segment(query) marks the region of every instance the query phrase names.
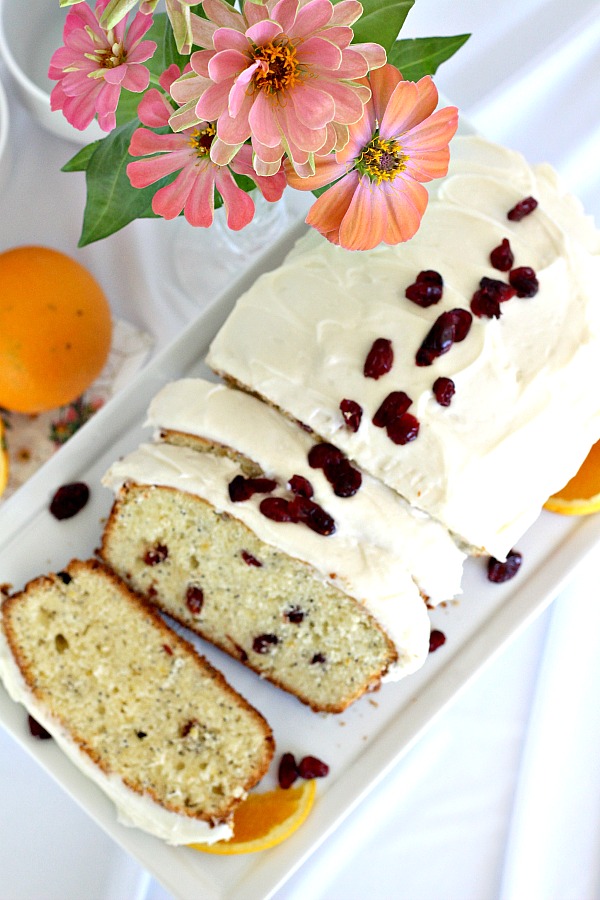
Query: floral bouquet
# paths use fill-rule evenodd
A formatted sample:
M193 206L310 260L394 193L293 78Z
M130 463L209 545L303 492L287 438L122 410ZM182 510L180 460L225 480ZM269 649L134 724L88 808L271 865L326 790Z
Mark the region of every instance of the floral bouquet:
M57 82L51 94L52 109L60 109L74 128L85 129L95 117L108 136L83 148L63 169L86 172L87 197L80 247L107 236L137 218L159 216L170 220L182 214L192 226L210 227L216 207L224 205L229 228L239 231L252 220L255 209L252 193L257 189L269 203L279 201L286 187L313 192L316 198L305 220L330 241L353 251L406 241L416 233L429 198L424 183L447 173L450 141L458 127L455 107L437 110L438 94L430 75L464 43L469 35L403 40L397 37L415 0L242 0L240 8L223 0L164 0L164 12L157 12L158 0L96 0L94 9L84 0L60 0L61 6L70 6L64 29L64 45L53 54L48 75Z

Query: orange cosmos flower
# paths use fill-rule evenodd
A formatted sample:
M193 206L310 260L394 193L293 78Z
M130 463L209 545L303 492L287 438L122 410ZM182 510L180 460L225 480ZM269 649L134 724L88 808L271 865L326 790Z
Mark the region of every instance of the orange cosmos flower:
M458 128L458 111L454 106L435 111L438 101L438 91L428 75L416 83L403 80L399 71L391 64L370 72L368 83L373 94L361 119L349 127L350 139L342 151L315 159L315 175L302 178L286 163L286 178L291 187L302 190L314 190L333 184L310 208L306 221L331 242L350 250L371 249L381 243L396 244L410 239L418 229L428 201L428 193L423 183L447 174L449 159L449 143Z

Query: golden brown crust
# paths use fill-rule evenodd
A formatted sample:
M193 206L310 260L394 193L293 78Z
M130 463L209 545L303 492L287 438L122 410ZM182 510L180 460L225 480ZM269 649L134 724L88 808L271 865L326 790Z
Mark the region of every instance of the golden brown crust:
M264 717L229 685L222 673L196 651L195 647L166 624L157 608L127 586L109 566L97 559L83 561L74 558L61 572L37 577L28 582L22 590L6 598L1 607L2 623L6 641L27 688L48 717L46 725L51 733L53 728L68 733L70 738L85 755L106 775L114 774L114 770L81 731L77 731L38 688L35 672L27 660L20 643L13 621L21 604L26 604L33 595L57 584L65 574L75 580L80 572L91 573L109 582L125 602L138 609L171 651L177 648L195 668L202 679L209 679L237 710L243 709L262 733L264 749L261 763L250 772L240 787L243 793L258 783L268 769L274 753L274 741L271 729ZM121 772L121 781L134 793L147 795L165 809L189 818L208 822L227 819L243 797L223 798L223 803L217 814L187 808L163 798L149 785L142 791L136 783Z

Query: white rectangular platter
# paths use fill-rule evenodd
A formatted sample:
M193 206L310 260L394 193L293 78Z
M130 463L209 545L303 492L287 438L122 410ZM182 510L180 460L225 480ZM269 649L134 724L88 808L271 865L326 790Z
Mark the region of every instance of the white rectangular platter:
M462 598L432 612L433 626L445 632L447 643L430 656L422 670L399 684L386 685L339 716L317 715L210 646L196 640L199 650L221 669L232 684L265 715L273 729L277 745L276 761L282 752L317 755L330 765L330 776L320 781L316 804L307 823L286 842L262 853L238 857L210 857L186 848L173 848L137 830L119 825L112 804L72 766L52 742L38 742L29 735L24 712L0 689L0 723L106 831L177 898L201 897L210 900L269 898L404 756L461 690L501 649L553 600L584 556L600 542L600 516L570 519L544 513L519 543L525 561L516 579L501 586L487 582L484 559L468 561ZM263 269L275 267L303 231L301 224L291 230L187 328L178 339L151 362L132 383L95 415L24 487L2 505L0 517L0 582L17 589L34 576L62 568L73 557L90 557L98 545L103 522L113 497L99 482L111 462L150 435L144 424L147 402L166 381L192 374L210 375L203 362L211 340L241 292L249 286ZM84 479L92 490L91 502L74 519L58 522L48 512L49 499L61 483Z

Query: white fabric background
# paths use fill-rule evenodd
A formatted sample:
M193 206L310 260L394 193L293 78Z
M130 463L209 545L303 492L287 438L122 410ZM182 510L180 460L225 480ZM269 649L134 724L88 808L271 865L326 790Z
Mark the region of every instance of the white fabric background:
M276 895L276 900L397 900L591 900L600 896L600 709L596 697L600 684L600 655L595 651L600 628L596 554L582 565L570 588L461 694L412 753ZM441 91L487 136L524 152L531 161L551 161L600 222L600 21L597 0L528 0L501 4L488 0L417 0L404 35L473 33L469 42L435 79ZM58 172L75 148L42 130L22 108L0 59L0 74L10 102L12 166L0 189L0 250L22 243L45 243L76 255L103 282L116 314L153 333L158 348L177 334L224 278L208 264L185 275L198 285L196 297L189 297L179 286L164 248L171 247L176 259L182 254L182 231L163 222L137 222L118 237L76 251L83 200L81 179ZM169 895L91 822L85 814L4 734L0 732L0 900L170 900Z

